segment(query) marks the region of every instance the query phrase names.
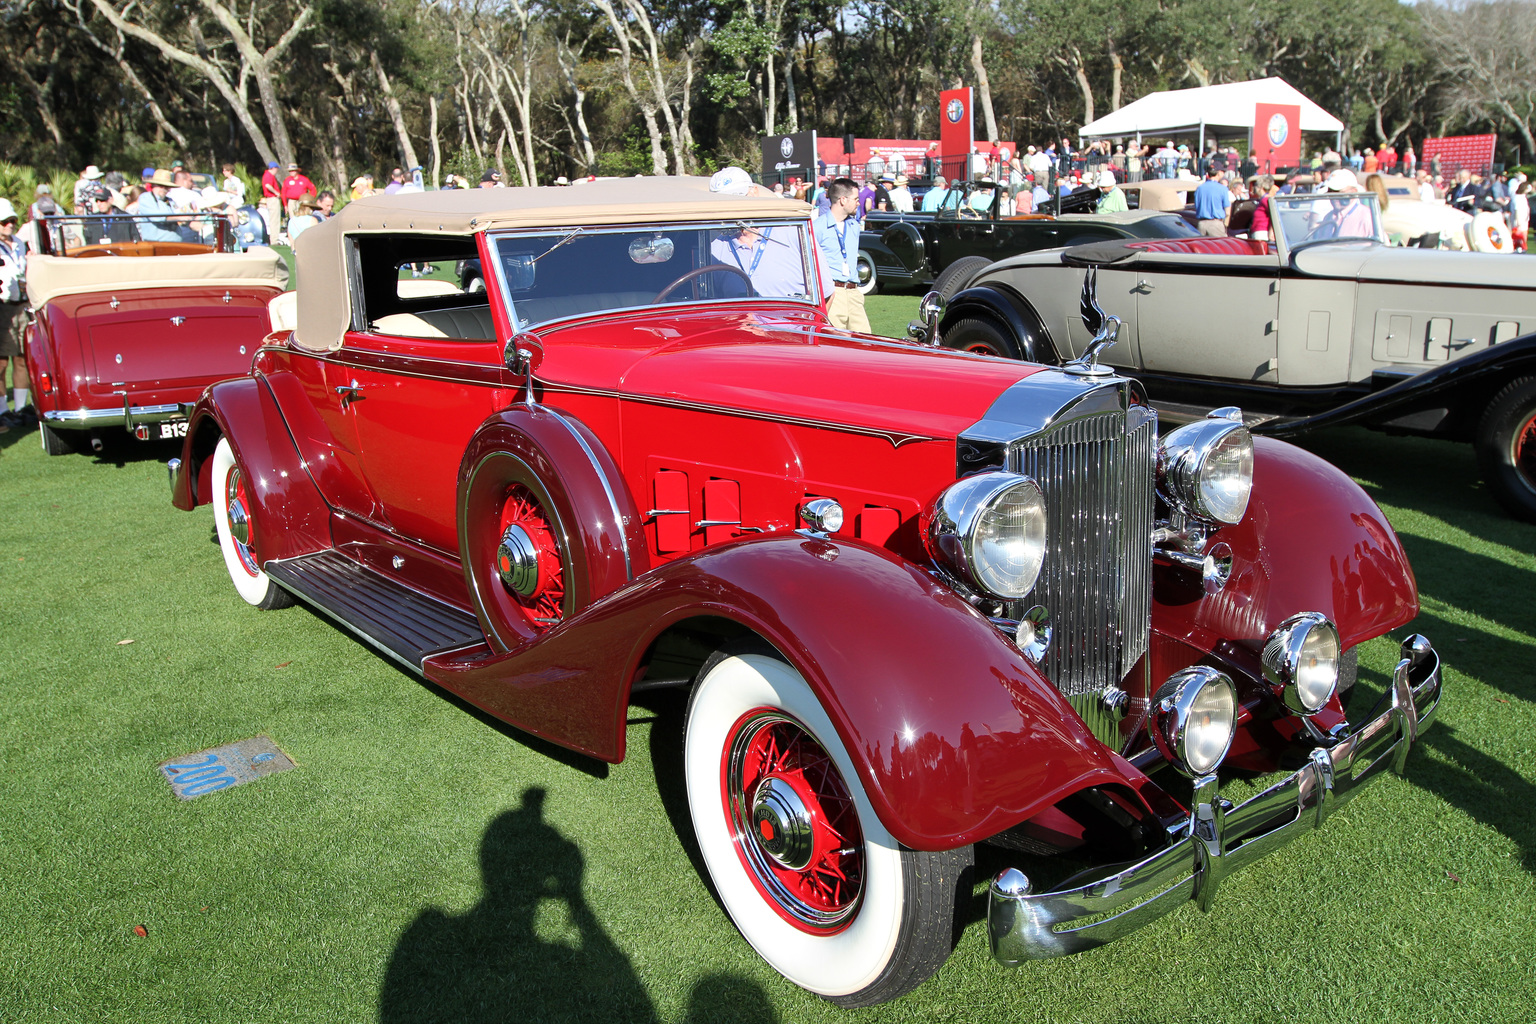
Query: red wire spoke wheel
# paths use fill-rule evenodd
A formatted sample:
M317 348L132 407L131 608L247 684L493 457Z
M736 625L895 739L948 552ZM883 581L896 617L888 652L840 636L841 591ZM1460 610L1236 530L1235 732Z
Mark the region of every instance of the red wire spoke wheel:
M262 569L262 560L259 549L258 508L248 477L236 459L228 440L221 437L212 457L212 481L215 528L228 574L237 592L248 603L264 609L284 607L292 604L292 596L272 581Z
M723 906L750 945L788 980L843 1007L866 1006L894 999L920 984L944 962L952 947L956 893L973 854L969 846L947 851L914 851L897 842L876 814L856 768L819 698L802 676L765 644L750 642L710 656L692 690L684 733L684 770L690 813L702 860Z
M1483 478L1489 492L1511 515L1528 522L1536 522L1536 377L1522 377L1510 382L1492 398L1480 420L1473 440Z
M551 520L532 491L522 484L513 484L508 489L499 519L498 535L500 539L496 552L497 572L513 600L521 607L537 630L547 629L558 622L563 614L565 592L564 563Z
M863 835L850 792L827 753L799 722L771 708L757 708L737 720L722 761L722 791L742 862L758 889L789 923L811 933L835 932L844 926L859 903L864 873Z

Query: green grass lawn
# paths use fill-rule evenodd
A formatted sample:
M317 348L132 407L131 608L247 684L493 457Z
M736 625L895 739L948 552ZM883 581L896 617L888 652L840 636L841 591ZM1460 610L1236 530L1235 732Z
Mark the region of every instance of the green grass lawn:
M263 614L237 599L220 560L208 508L191 515L170 508L163 461L176 450L119 440L100 456L44 457L34 433L0 435L0 682L0 1022L497 1021L973 1021L1150 1022L1529 1021L1536 1013L1536 528L1503 518L1481 487L1468 448L1344 429L1313 436L1306 445L1360 479L1399 529L1419 577L1424 612L1411 629L1428 633L1447 663L1445 702L1402 779L1389 777L1258 868L1228 878L1208 916L1189 905L1112 946L1008 971L990 962L978 897L948 965L904 1001L856 1014L842 1011L783 982L738 935L697 873L679 771L681 705L667 698L631 708L627 761L606 771L527 739L417 681L302 606ZM165 759L260 734L274 738L298 768L189 802L176 801L155 767ZM1386 680L1402 631L1364 646L1358 711ZM910 295L872 298L876 327L899 335L918 300Z

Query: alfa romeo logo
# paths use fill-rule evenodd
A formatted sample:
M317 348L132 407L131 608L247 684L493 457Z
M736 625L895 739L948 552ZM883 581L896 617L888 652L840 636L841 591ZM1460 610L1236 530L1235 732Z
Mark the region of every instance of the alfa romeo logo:
M781 141L779 146L781 154L784 159L789 159L794 154L794 143L791 137L784 137Z
M964 103L957 98L951 100L946 108L946 115L948 120L952 123L959 123L963 116L965 108Z
M1269 122L1267 132L1268 139L1273 147L1278 147L1284 144L1289 134L1289 123L1284 114L1274 113Z

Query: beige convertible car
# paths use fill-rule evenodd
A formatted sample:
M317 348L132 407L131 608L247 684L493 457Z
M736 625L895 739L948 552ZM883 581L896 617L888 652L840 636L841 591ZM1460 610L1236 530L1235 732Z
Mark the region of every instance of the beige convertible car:
M1474 443L1490 493L1514 515L1536 522L1536 270L1536 260L1521 256L1392 247L1383 244L1377 199L1370 193L1275 196L1275 241L1267 243L1232 237L1113 241L1026 254L992 264L950 301L938 327L943 345L983 353L1055 364L1080 357L1089 339L1077 314L1086 268L1096 268L1098 298L1106 312L1122 320L1118 342L1102 356L1106 363L1140 379L1166 423L1190 419L1217 407L1240 406L1253 430L1283 436L1322 426L1355 422L1392 432L1451 438Z

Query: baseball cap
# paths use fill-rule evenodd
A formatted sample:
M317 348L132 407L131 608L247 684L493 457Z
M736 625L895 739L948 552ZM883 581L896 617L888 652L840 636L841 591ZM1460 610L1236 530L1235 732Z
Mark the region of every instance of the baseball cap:
M1344 169L1340 169L1332 172L1324 182L1323 189L1332 192L1341 192L1359 189L1359 181L1351 171Z
M4 197L0 197L0 222L19 219L10 201Z
M498 171L494 169L487 169L482 174L480 178L480 182L495 182L500 181L501 177Z
M748 194L753 183L749 174L741 167L729 166L716 172L710 179L710 190L713 192L744 196Z

